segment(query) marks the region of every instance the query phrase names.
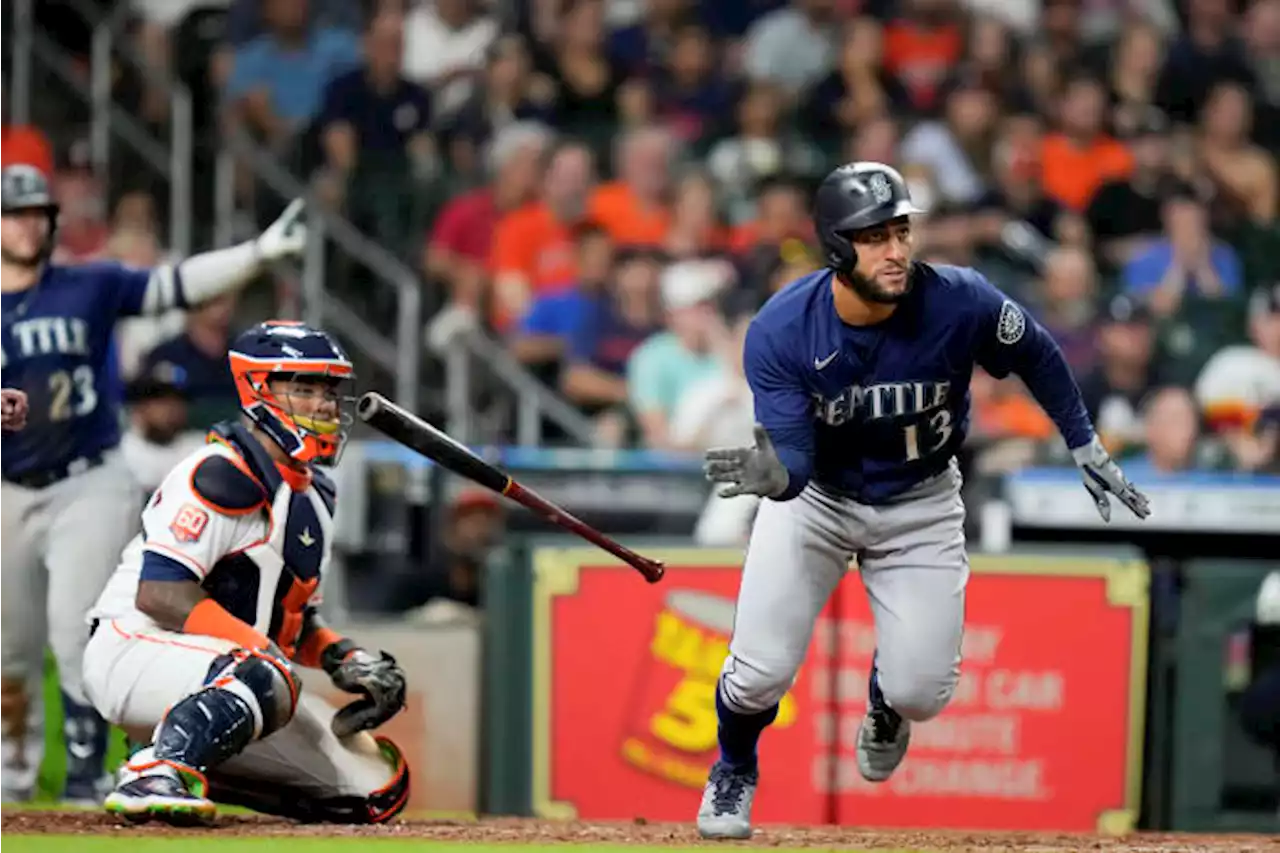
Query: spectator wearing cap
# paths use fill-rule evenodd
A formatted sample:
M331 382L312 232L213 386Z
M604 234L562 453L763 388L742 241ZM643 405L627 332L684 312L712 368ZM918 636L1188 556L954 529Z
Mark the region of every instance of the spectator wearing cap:
M487 150L487 173L490 177L489 183L452 199L443 208L424 247L424 267L429 276L444 284L449 304L463 307L478 317L482 315L487 264L491 253L494 231L501 218L535 199L541 179L544 160L554 141L554 134L544 125L530 121L507 125L494 136Z
M1150 313L1143 303L1125 295L1117 295L1106 302L1098 332L1098 361L1095 368L1080 380L1080 390L1088 412L1103 442L1114 455L1129 446L1142 444L1144 433L1140 413L1143 400L1159 382L1158 364L1155 360L1155 331Z
M1127 140L1134 164L1132 172L1125 178L1107 181L1100 187L1087 208L1086 217L1099 252L1109 269L1120 269L1160 236L1162 229L1161 207L1164 197L1172 188L1174 181L1170 168L1170 145L1167 119L1156 108L1149 108L1136 121Z
M565 143L552 154L542 182L541 200L506 214L498 222L493 237L490 260L493 278L491 320L493 327L503 333L512 330L538 296L570 289L578 279L577 250L574 237L576 229L587 222L587 200L595 177L591 151L580 143Z
M148 496L157 488L180 460L205 442L203 430L189 430L189 412L187 392L170 373L159 368L141 375L125 387L125 401L128 408L129 426L122 437L120 448L124 459L132 474Z
M565 369L559 386L566 397L591 416L622 405L628 401L627 369L628 361L639 346L662 328L658 292L658 280L662 268L660 258L648 252L632 250L621 258L606 288L589 297L569 334Z
M670 448L669 425L683 391L699 380L720 370L717 342L722 340L726 330L715 303L729 283L730 274L722 263L711 261L682 261L667 267L662 273L660 285L661 298L666 315L666 331L653 335L632 353L627 364L628 400L641 428L644 446L655 449Z
M1042 182L1047 194L1071 210L1084 212L1098 189L1106 182L1127 177L1133 166L1132 156L1124 145L1107 134L1105 130L1106 91L1095 77L1080 73L1068 80L1058 113L1060 130L1045 137L1041 154Z
M1252 433L1256 422L1264 409L1280 403L1280 282L1257 290L1249 301L1248 324L1249 342L1229 346L1220 350L1209 359L1195 382L1195 395L1209 429L1221 433Z
M1239 295L1243 287L1241 260L1230 245L1214 238L1209 229L1208 214L1204 204L1190 188L1180 187L1163 201L1161 209L1163 235L1134 256L1122 269L1124 291L1147 302L1158 317L1168 317L1177 313L1188 296L1214 300Z
M183 389L189 402L192 422L202 428L217 421L232 417L239 409L238 395L227 363L227 352L231 337L231 326L237 303L236 294L227 294L208 301L187 313L184 333L154 348L143 360L140 374L178 385Z
M434 543L426 566L407 566L386 578L384 606L390 611L399 613L439 602L451 602L470 608L480 608L483 604L483 569L493 548L501 542L505 524L505 512L492 494L475 488L465 488L451 501L445 513L439 541Z
M309 24L309 0L264 0L261 8L266 31L235 51L232 70L226 86L225 99L231 110L231 116L273 147L282 148L308 127L321 109L325 87L329 81L355 66L360 61L360 46L355 34L349 30Z

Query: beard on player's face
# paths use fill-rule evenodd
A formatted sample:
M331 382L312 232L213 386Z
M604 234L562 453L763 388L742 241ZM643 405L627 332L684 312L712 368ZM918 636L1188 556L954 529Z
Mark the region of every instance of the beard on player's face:
M905 299L912 289L912 279L909 261L902 264L881 263L870 277L855 268L842 280L864 301L883 304L895 304ZM893 281L880 281L880 273L893 273Z

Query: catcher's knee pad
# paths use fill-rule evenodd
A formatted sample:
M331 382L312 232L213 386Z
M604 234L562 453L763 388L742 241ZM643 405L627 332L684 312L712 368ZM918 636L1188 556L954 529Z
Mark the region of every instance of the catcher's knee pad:
M155 737L155 758L204 772L239 753L252 741L266 736L287 724L292 717L297 703L298 685L287 665L269 655L237 649L214 660L209 669L204 688L175 704L158 726Z
M408 765L400 749L387 738L379 736L374 739L380 754L392 769L392 777L385 785L365 795L318 796L312 793L277 784L248 779L223 777L216 774L209 776L210 796L219 803L242 806L261 813L270 814L307 823L372 824L387 822L402 812L408 801L410 789L410 773Z
M214 659L207 673L205 684L234 694L243 699L252 711L254 720L254 738L266 737L284 726L291 720L296 709L300 686L288 664L267 653L238 649Z

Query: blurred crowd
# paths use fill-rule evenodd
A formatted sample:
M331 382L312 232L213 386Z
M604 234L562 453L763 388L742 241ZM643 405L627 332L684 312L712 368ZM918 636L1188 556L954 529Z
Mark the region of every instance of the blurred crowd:
M419 270L430 315L430 340L441 349L459 328L483 328L593 420L599 445L685 450L750 439L751 402L739 362L745 323L770 294L820 265L808 217L809 194L826 170L849 159L897 164L928 214L915 230L918 259L976 266L1030 310L1060 340L1107 445L1130 460L1125 471L1280 470L1280 176L1280 0L524 0L132 0L132 32L146 57L201 92L202 140L240 129L267 146L314 186L318 196ZM118 191L105 205L90 172L62 169L64 254L104 254L143 264L164 254L154 194ZM1055 457L1062 449L1051 424L1015 381L974 378L972 440L980 470L993 472ZM229 305L140 331L121 345L126 373L155 376L158 361L196 377L227 338ZM145 121L164 121L165 102L149 80L120 76L118 92ZM359 299L382 328L394 328L394 307ZM362 293L358 274L344 284L339 270L330 286Z

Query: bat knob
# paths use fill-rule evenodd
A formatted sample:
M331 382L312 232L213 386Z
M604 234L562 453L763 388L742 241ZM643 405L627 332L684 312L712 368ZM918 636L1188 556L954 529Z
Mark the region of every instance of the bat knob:
M665 566L661 561L655 560L649 560L647 567L646 578L650 584L655 584L662 580L665 574Z
M357 416L362 420L367 422L382 408L381 403L381 396L375 392L368 392L361 397L357 404L356 409Z

